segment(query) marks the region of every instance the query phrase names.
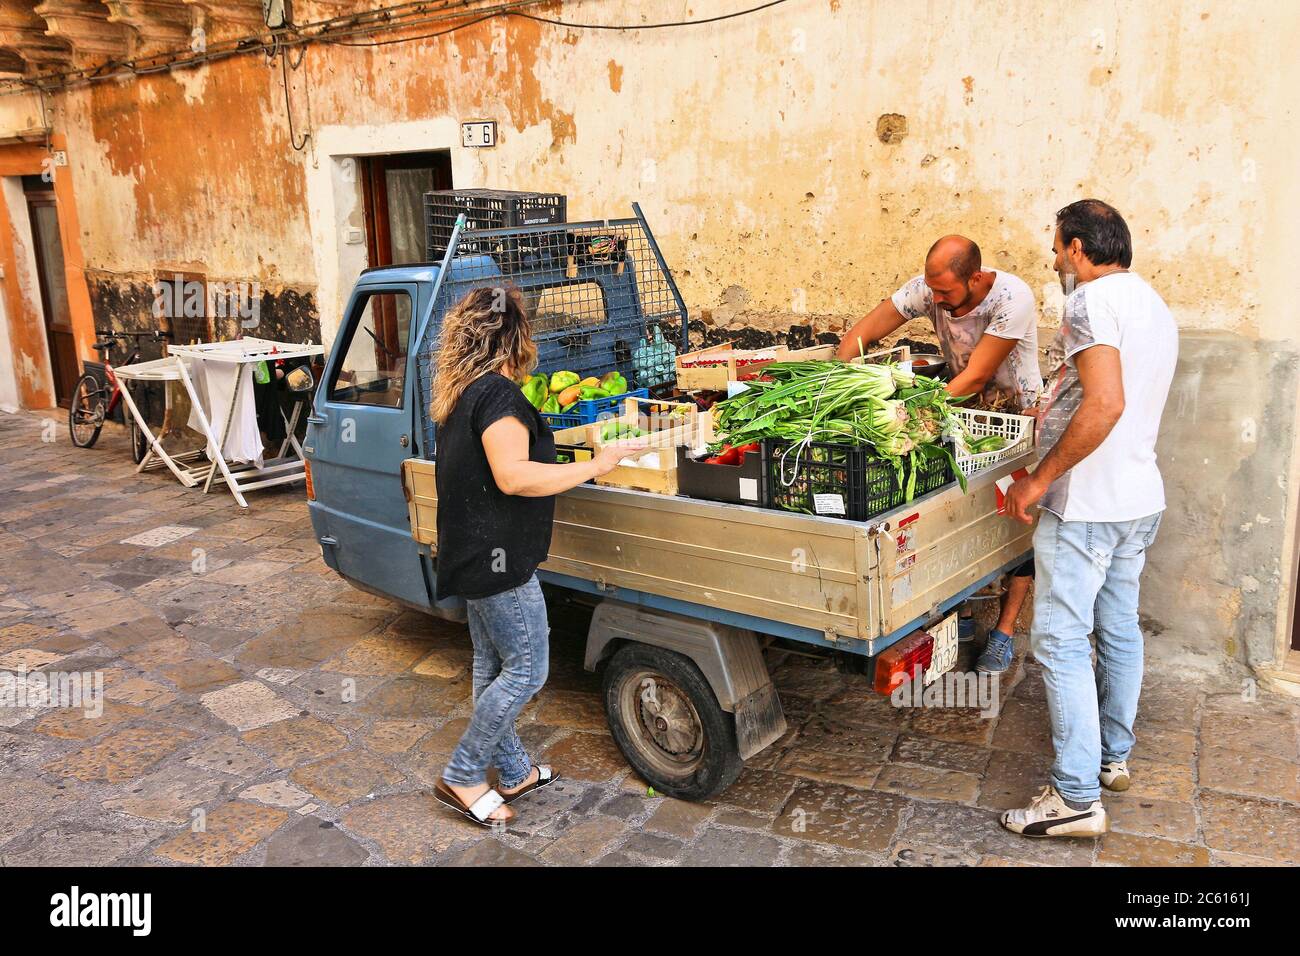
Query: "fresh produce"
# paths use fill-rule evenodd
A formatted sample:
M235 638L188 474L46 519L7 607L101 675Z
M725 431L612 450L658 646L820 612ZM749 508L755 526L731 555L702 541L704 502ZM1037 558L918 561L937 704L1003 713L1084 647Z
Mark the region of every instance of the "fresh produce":
M566 389L579 383L580 378L577 373L570 371L557 371L552 374L549 381L549 391L554 394L558 394L562 392Z
M754 442L743 446L725 445L719 453L705 460L705 464L716 464L737 466L743 464L744 456L750 452L758 452L760 448L760 443Z
M924 458L947 457L952 464L963 489L967 486L950 450L939 441L947 434L972 451L992 451L1006 443L996 436L975 440L952 410L950 398L943 382L888 364L856 365L832 361L803 361L770 364L742 393L715 405L715 423L726 444L741 445L772 437L795 443L791 450L797 453L813 442L871 446L875 454L891 461L897 482L908 502L914 497L917 468Z
M547 376L540 374L529 377L521 387L525 397L534 407L540 409L548 396L549 392L549 384Z
M581 378L577 372L565 370L555 372L550 375L538 374L521 379L520 386L526 398L544 414L560 414L568 412L575 408L578 402L616 397L629 391L628 383L622 374L615 369L599 377L593 375Z
M632 438L645 437L648 433L638 427L625 422L611 421L603 426L601 432L601 442L608 442L620 441Z

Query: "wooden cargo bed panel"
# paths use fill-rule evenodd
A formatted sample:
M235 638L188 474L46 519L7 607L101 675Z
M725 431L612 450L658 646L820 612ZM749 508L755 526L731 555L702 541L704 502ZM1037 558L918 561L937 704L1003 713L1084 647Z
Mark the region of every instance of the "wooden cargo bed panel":
M583 486L557 497L550 556L542 568L615 588L628 588L839 635L866 638L859 630L868 617L859 612L873 601L868 586L874 551L863 525L738 506L603 487ZM436 550L436 491L433 462L411 458L403 465L414 539Z
M1015 462L993 468L970 479L967 495L942 491L891 514L890 536L881 539L880 605L887 610L877 629L885 635L931 612L935 605L968 588L1026 553L1032 546L1033 527L1024 525L997 513L995 479L1024 464Z
M996 514L995 479L1029 463L1023 458L998 465L972 478L966 495L955 484L869 522L861 523L605 487L583 486L558 497L550 555L543 569L589 581L608 589L626 588L814 630L829 636L875 640L930 614L935 607L1017 559L1031 548L1033 529ZM411 459L403 467L414 538L436 550L436 493L433 462Z
M856 636L862 591L859 562L864 554L862 535L832 522L771 521L772 514L739 507L611 489L576 489L557 500L556 524L547 569L614 586L630 588L815 629Z

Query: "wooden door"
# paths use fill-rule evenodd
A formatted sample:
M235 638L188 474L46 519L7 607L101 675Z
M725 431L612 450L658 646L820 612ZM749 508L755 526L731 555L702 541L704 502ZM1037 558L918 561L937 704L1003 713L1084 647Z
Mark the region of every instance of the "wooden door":
M26 195L35 252L36 268L56 396L59 405L67 407L79 373L79 368L72 328L56 202L52 192L30 192Z
M452 188L449 150L395 154L366 157L360 162L366 228L368 265L373 267L426 261L426 243L423 200L424 192ZM406 340L408 329L402 327L409 318L378 302L379 307L375 316L375 332L381 347L392 350Z

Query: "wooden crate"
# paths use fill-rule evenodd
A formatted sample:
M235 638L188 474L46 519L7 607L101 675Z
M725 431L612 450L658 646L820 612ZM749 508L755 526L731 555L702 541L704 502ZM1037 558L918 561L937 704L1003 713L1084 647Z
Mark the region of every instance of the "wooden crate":
M649 451L640 457L638 466L618 466L611 473L595 478L595 484L669 495L677 495L677 446L699 447L712 441L712 412L700 412L695 404L645 399L627 399L622 414L615 421L639 427L650 434L629 440L648 443ZM588 443L598 449L609 443L602 440L601 431L609 422L589 426ZM646 462L657 456L657 467L648 467Z
M626 400L621 415L594 424L556 431L554 435L557 445L575 449L588 448L595 450L611 443L601 440L601 430L612 421L640 427L652 434L629 440L649 443L648 454L657 454L659 467L619 466L608 474L595 478L595 484L669 495L677 494L676 447L681 446L697 448L713 441L712 413L699 411L693 403L683 403L652 399L630 399ZM681 421L667 409L684 408Z
M684 391L710 390L726 391L728 382L740 380L740 376L761 372L764 367L775 362L783 362L833 359L836 346L825 345L796 350L792 350L781 344L762 349L750 350L733 349L728 342L716 346L678 356L676 360L677 370L677 387ZM719 364L694 367L684 363L701 360L717 359ZM767 356L755 362L753 356ZM740 364L747 359L751 360L744 364Z
M693 402L678 402L656 399L629 398L625 400L620 416L588 426L587 443L597 448L607 443L601 437L605 428L612 422L636 426L648 434L636 439L656 448L674 448L680 445L697 446L712 441L711 413L702 414Z
M722 343L705 349L678 355L675 360L676 366L677 387L684 391L710 390L725 391L729 380L737 380L738 375L757 370L774 361L784 360L789 351L786 346L780 345L754 350L733 349L730 343ZM760 361L742 365L738 362L756 356L771 356ZM691 367L690 362L715 360L718 364Z
M607 474L596 478L595 484L604 486L630 489L665 495L676 495L678 485L676 448L653 448L639 458L642 463L635 467L620 465ZM658 467L648 467L645 463L652 455L658 457Z

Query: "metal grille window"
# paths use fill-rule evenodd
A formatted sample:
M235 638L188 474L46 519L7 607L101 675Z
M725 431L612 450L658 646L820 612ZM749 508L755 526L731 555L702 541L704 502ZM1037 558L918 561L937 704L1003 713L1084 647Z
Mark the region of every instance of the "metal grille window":
M525 298L528 304L534 335L539 336L553 332L582 327L598 327L608 322L601 285L594 282L576 284L525 290Z

